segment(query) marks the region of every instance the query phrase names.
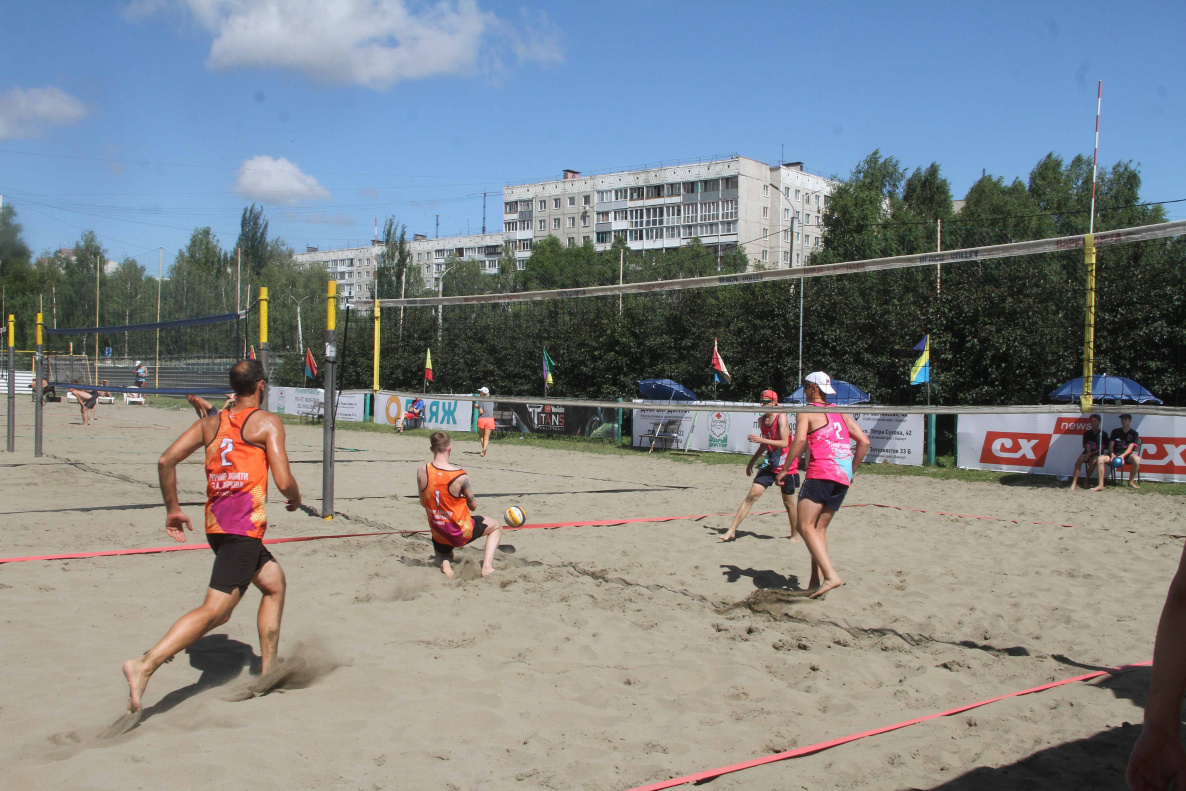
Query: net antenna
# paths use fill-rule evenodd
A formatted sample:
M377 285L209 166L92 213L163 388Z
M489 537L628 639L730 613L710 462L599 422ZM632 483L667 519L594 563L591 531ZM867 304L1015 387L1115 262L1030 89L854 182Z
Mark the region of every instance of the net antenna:
M1099 80L1097 90L1097 108L1093 157L1093 174L1088 233L1084 239L1086 278L1086 294L1084 332L1083 367L1083 384L1080 407L1082 413L1092 412L1093 400L1092 389L1094 373L1094 345L1096 289L1096 255L1094 231L1094 222L1098 169L1098 149L1100 118L1102 103L1102 80Z

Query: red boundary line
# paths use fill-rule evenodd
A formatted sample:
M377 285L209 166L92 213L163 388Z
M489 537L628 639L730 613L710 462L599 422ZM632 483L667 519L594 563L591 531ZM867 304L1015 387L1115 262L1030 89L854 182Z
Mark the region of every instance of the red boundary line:
M207 548L205 544L180 544L168 546L8 558L0 558L0 564L30 561L63 560L125 555L150 554ZM599 526L612 526L636 523L651 523L731 516L731 512L694 515L596 520L531 524L503 528L509 530L542 529L554 529L564 527ZM422 528L417 530L391 531L265 539L264 544L274 544L305 541L387 535L410 535L430 532ZM976 519L1022 523L1029 520L1021 520L935 511L875 503L855 503L841 506L845 508L873 507ZM1078 526L1051 522L1030 521L1027 523L1074 528ZM751 512L752 517L782 513L782 511Z
M816 753L858 740L896 730L938 718L950 716L1003 700L1035 693L1077 682L1088 680L1138 667L1151 665L1153 660L1149 660L1081 675L968 704L944 711L874 729L739 763L708 770L630 789L629 791L659 791L681 785L709 780L724 775L763 765Z

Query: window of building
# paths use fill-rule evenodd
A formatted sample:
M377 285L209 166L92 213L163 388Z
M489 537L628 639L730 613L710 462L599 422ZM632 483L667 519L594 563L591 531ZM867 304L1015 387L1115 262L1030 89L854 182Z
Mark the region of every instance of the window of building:
M529 198L525 200L519 200L519 211L530 211L532 208L532 202Z
M820 194L817 193L815 196L816 209L820 208L821 202L821 198Z
M627 237L628 241L643 241L643 229L629 229Z
M804 215L804 219L805 225L811 225L812 223L812 215L808 213Z
M766 262L768 261L768 251L766 250L762 250L761 253L761 261Z
M621 189L615 189L613 192L613 200L627 200L628 190L624 188Z
M612 200L613 192L612 190L601 190L596 193L597 202L608 202Z
M598 244L605 244L610 243L610 238L611 234L607 230L602 232L597 232L595 235L597 245Z
M665 237L671 239L675 239L679 238L680 234L680 227L673 225L665 228Z
M546 219L539 219L537 227L539 231L546 231Z
M644 199L645 191L643 187L633 187L629 189L629 199L631 201Z
M589 217L588 213L584 213L581 217L582 223L582 227L588 228L589 224Z
M804 242L805 246L811 246L812 242L812 237L809 235L805 235L804 238Z
M828 196L824 194L822 201L823 208L824 207L826 207L828 203Z
M800 233L796 232L795 234L794 232L794 240L797 244L800 240Z
M697 226L698 232L697 230L698 236L702 237L714 236L718 235L719 227L717 223L709 223L705 224L703 223Z
M567 219L567 228L574 228L576 224L576 216L569 216Z
M683 182L683 190L684 194L694 194L698 192L698 188L699 182L693 181Z
M721 234L732 234L737 233L737 222L721 222Z
M541 211L545 211L547 206L546 200L542 199L538 201L538 209Z
M688 223L693 223L697 222L698 216L698 210L699 204L695 203L691 203L683 205L684 215L684 221Z
M587 194L582 196L582 205L589 206L591 202L591 196Z
M769 206L762 206L762 219L769 219Z
M567 201L567 205L570 207L576 207L576 196L568 196Z
M720 188L720 179L708 179L699 181L699 188L700 192L719 192Z
M794 198L796 201L800 200L800 190L796 189L795 191Z
M727 190L737 190L739 181L738 176L730 176L722 178L721 183L722 189Z
M560 229L561 225L561 219L558 217L553 217L553 229Z
M571 248L576 246L575 245L575 237L567 237L567 247Z
M510 202L506 202L504 206L504 213L514 213L518 211L518 201L512 201Z
M738 203L737 199L728 199L721 202L721 220L733 220L737 219L738 213Z
M796 252L795 258L795 262L797 265L801 263L801 254L797 253Z
M695 230L696 226L692 225L681 225L682 230L681 235L682 238L693 238L695 235Z
M446 253L445 249L439 249L434 251L434 258L444 258Z
M517 260L517 270L524 271L526 267L526 261L522 260Z
M769 229L767 228L763 228L762 233L762 238L764 239L768 238L769 233Z
M763 184L763 197L768 197L769 195L769 184Z
M421 261L422 259L422 255L421 253L417 253L417 261Z
M644 226L644 209L631 209L629 212L630 228L640 228Z
M681 221L682 207L680 204L675 204L666 206L667 225L679 225Z
M525 239L523 240L519 240L519 251L530 251L532 247L533 240L529 239Z
M682 183L677 182L677 183L666 184L666 196L678 196L682 194Z
M653 185L645 187L645 194L647 199L656 198L660 198L664 196L665 190L665 185Z
M790 214L790 208L784 208L783 213L783 217L784 221L788 221L791 219Z
M625 240L627 232L624 230L617 230L612 231L613 239L621 239Z
M788 251L784 251L783 254L783 262L787 264L791 263L790 262L790 252Z
M590 240L590 236L586 235L582 237L582 244L588 243Z
M784 230L782 236L783 234L783 241L788 243L792 240L790 239L791 233L789 230Z
M623 221L627 220L629 211L621 208L620 210L614 210L613 215L613 221Z
M720 201L710 201L701 203L699 209L701 222L716 222L719 218Z
M789 186L784 188L784 196L789 199L790 197L790 188Z
M795 211L794 214L794 218L797 222L801 219L799 211Z
M596 223L609 222L610 220L610 212L606 211L607 212L596 212Z

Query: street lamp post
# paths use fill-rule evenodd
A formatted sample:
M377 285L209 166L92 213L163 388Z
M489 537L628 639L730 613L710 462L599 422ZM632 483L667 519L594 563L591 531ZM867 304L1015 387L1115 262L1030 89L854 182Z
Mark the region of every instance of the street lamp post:
M441 339L443 331L443 305L437 304L438 320L438 341ZM444 270L438 279L438 298L443 296L443 283L444 277L455 267L451 266Z
M299 300L291 294L285 295L296 303L297 312L298 334L298 341L299 353L302 359L301 363L303 366L305 348L303 342L303 335L301 321L301 303L313 295L307 295Z

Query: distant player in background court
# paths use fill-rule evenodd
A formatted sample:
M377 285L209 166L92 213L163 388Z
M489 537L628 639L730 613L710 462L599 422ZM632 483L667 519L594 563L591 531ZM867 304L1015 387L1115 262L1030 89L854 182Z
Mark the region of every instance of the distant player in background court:
M746 467L746 477L753 475L753 468L759 457L765 456L765 460L754 479L749 492L738 508L730 527L720 540L729 541L734 540L738 528L754 504L784 470L788 473L779 480L779 487L788 516L792 541L799 541L794 493L799 483L798 468L799 458L787 459L792 441L786 413L767 412L759 418L759 434L750 434L747 440L759 444ZM774 390L766 390L761 394L760 401L763 406L771 407L778 404L778 396Z
M287 499L287 510L294 511L300 506L300 491L291 473L285 447L285 430L280 418L259 408L266 383L264 368L258 360L241 360L230 369L230 385L238 397L235 406L214 416L201 418L181 435L160 458L158 465L160 485L167 511L165 532L177 542L185 542L185 531L193 528L178 502L176 465L204 446L207 484L206 537L216 557L203 604L177 621L157 645L140 658L124 662L123 670L129 685L129 712L140 711L145 686L159 666L214 628L227 622L251 583L263 593L257 618L263 673L267 673L276 659L287 582L281 567L261 541L267 527L265 508L269 468L277 488Z
M838 413L798 413L795 439L790 448L790 455L795 458L807 448L810 454L803 485L799 493L798 510L799 528L812 559L811 576L808 588L814 599L843 584L832 565L827 549L826 530L831 520L841 506L854 474L870 447L869 439L850 415ZM835 395L829 376L822 371L807 375L804 386L806 404L813 406L826 406L825 395ZM851 446L851 439L856 441L855 452ZM785 470L778 478L786 476Z
M71 387L68 392L73 394L80 406L82 419L82 425L89 425L94 409L97 404L99 394L97 390L84 390Z
M465 546L482 536L486 536L482 569L483 578L494 572L492 562L501 534L501 527L496 519L471 514L477 503L465 470L451 464L449 459L452 448L450 434L437 430L430 437L430 448L434 457L432 462L417 470L417 484L421 502L427 514L434 551L434 561L439 564L444 574L452 579L454 575L451 565L454 548Z
M483 400L476 403L479 413L477 425L482 450L479 456L486 457L491 435L495 429L494 410L494 402L489 400ZM483 387L478 391L482 396L489 397L490 393L488 387Z
M217 415L220 410L216 408L208 401L200 396L193 394L187 394L186 399L195 410L199 418ZM229 409L235 402L235 393L228 393L222 409L223 410Z

